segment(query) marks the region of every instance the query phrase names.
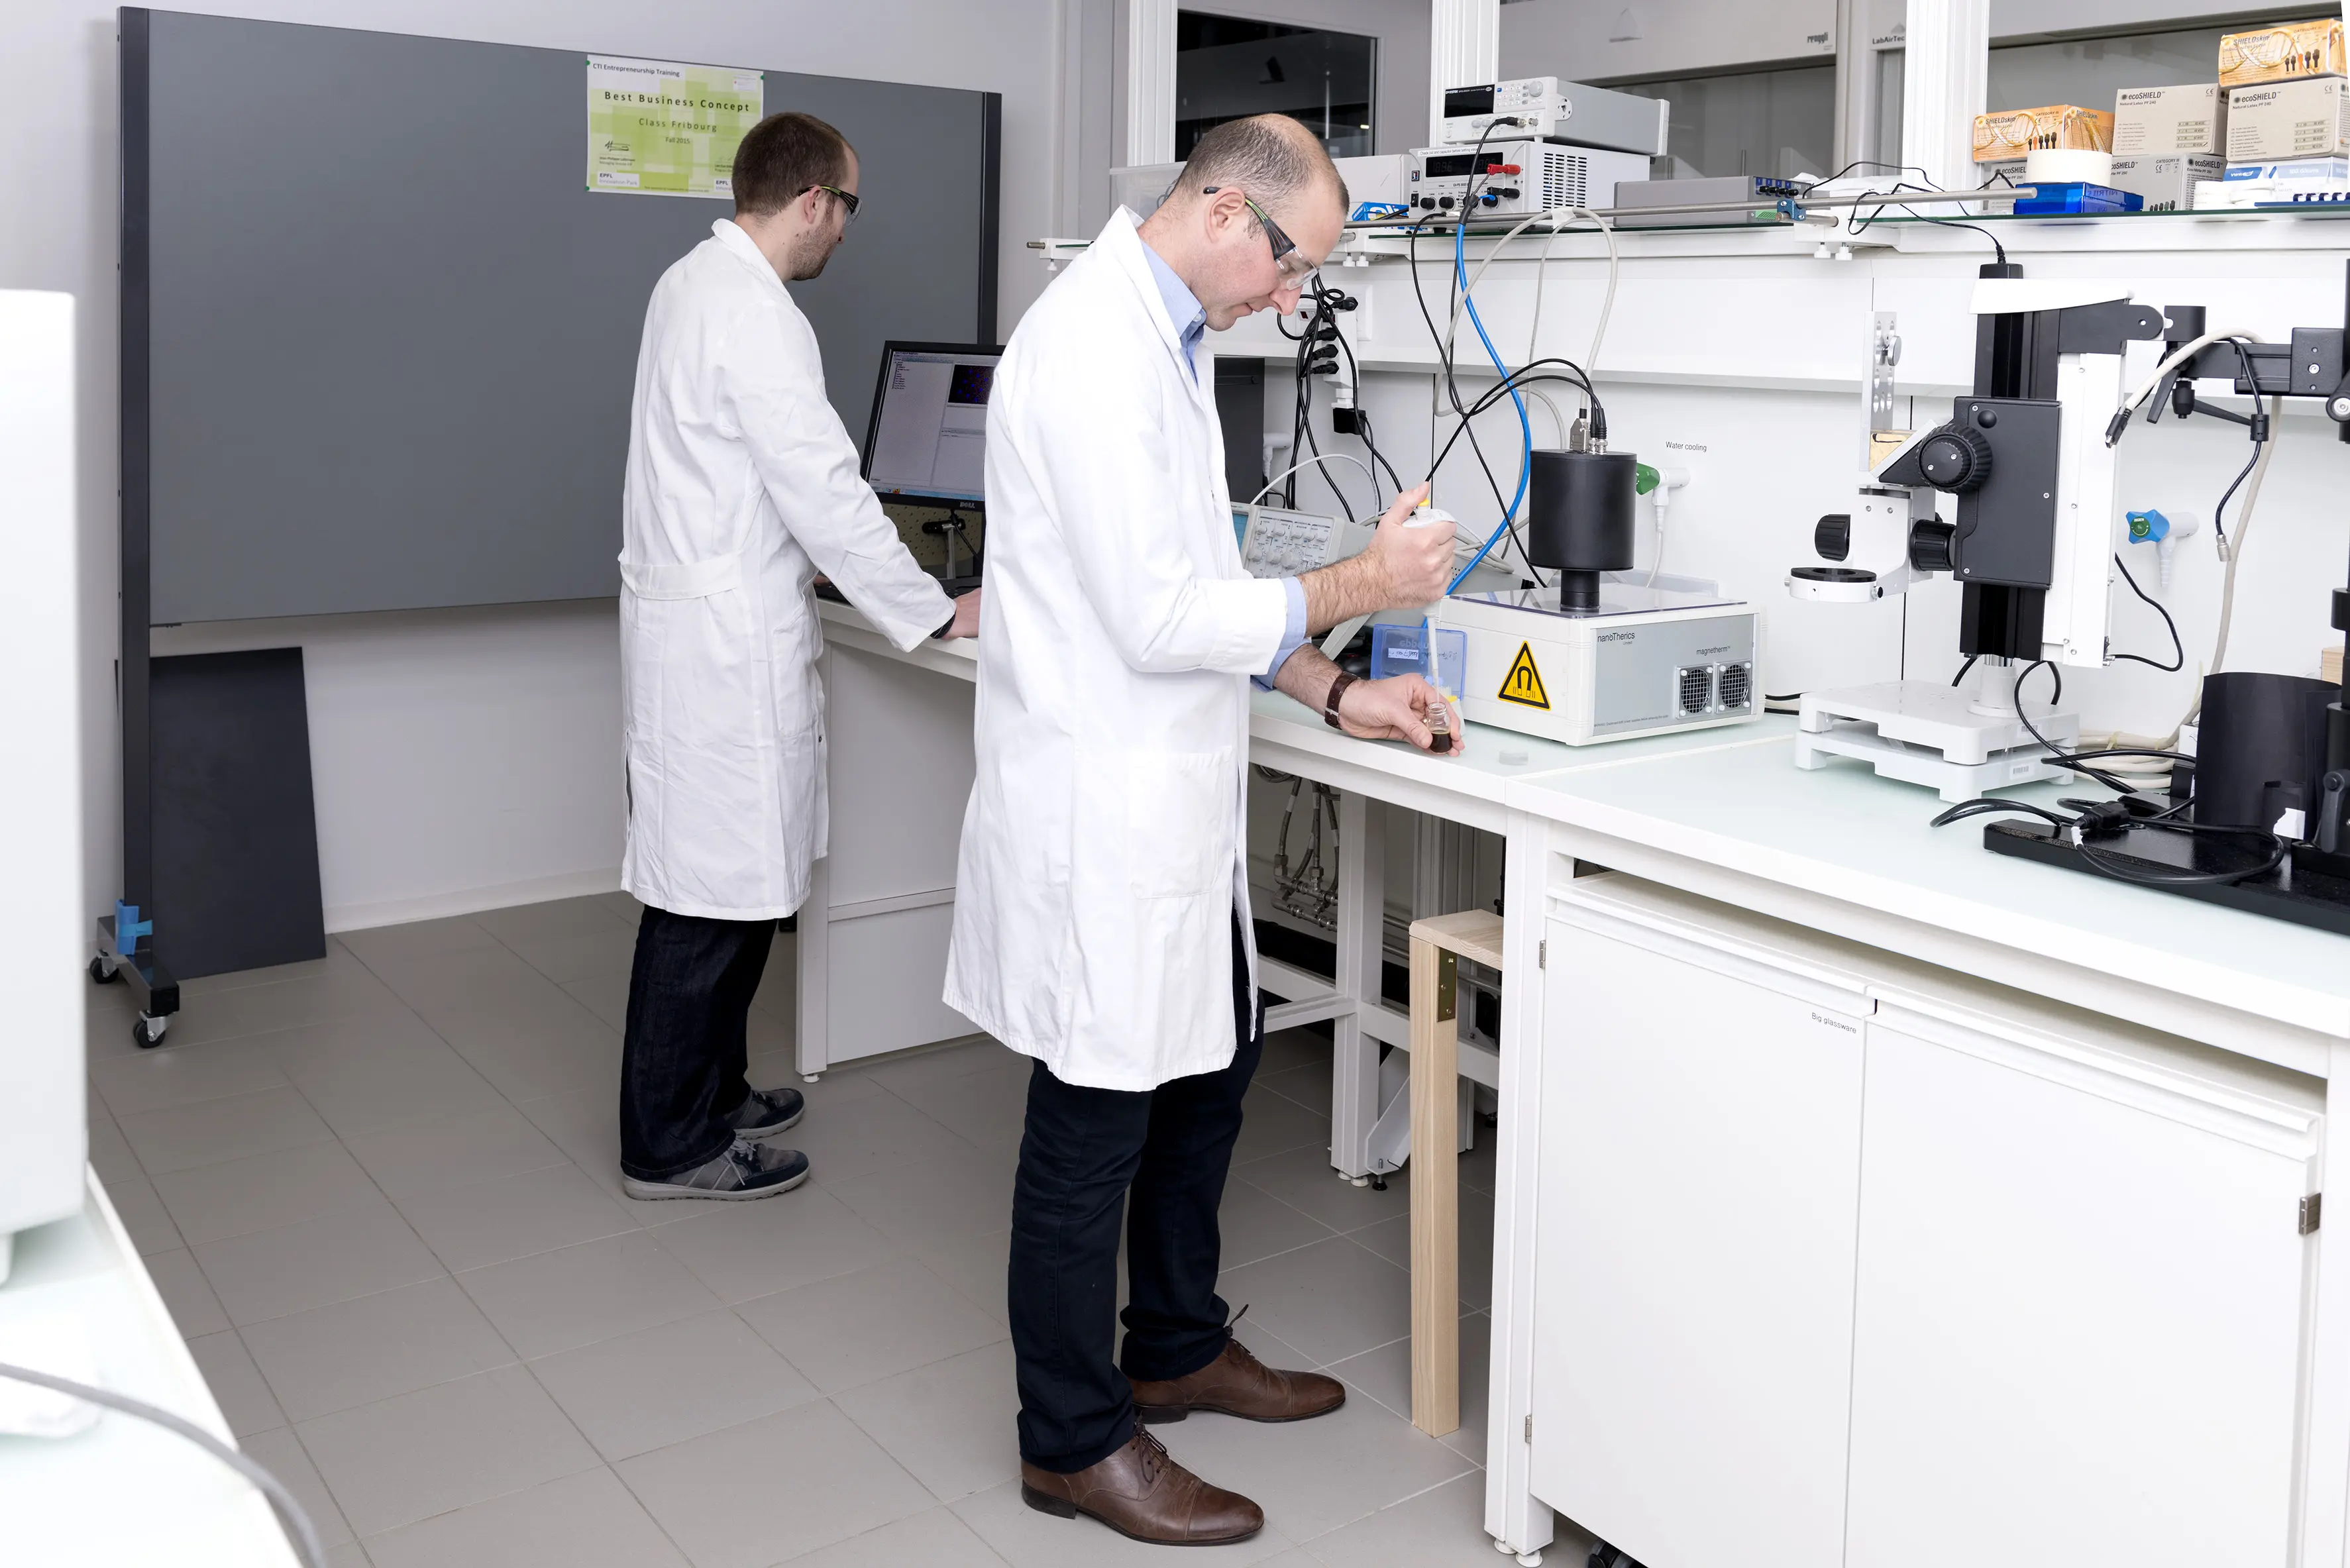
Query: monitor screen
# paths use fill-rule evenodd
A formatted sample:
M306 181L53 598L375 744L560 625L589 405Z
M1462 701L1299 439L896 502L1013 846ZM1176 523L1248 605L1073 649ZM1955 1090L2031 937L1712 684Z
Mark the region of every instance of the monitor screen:
M985 429L988 400L1001 349L981 346L891 344L886 346L866 454L866 477L879 495L977 502L984 499Z

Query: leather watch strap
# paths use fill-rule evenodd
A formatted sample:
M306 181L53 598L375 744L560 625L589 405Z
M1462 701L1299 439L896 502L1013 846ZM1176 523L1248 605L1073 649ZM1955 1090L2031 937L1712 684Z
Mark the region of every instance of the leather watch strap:
M1327 724L1334 729L1340 729L1339 706L1344 693L1358 678L1341 670L1336 676L1326 693L1323 715Z

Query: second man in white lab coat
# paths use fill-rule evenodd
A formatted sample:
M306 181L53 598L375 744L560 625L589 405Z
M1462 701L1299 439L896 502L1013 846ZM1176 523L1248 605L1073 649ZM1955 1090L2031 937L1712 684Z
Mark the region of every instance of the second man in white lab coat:
M823 647L811 586L819 570L899 649L976 628L977 594L953 603L915 562L860 473L858 452L827 397L816 337L785 284L818 275L858 210L858 160L837 129L806 114L767 117L743 137L732 171L736 213L660 279L648 307L635 387L625 491L620 607L628 820L622 885L643 904L625 1023L619 1125L624 1188L632 1198L734 1200L769 1197L806 1179L807 1159L771 1141L800 1119L803 1097L795 1088L755 1089L745 1081L746 1018L777 921L799 909L827 837L823 695L815 663Z
M1265 116L1216 127L1200 141L1165 204L1144 224L1121 210L1014 332L993 385L988 424L989 598L981 629L974 788L964 824L946 1001L1034 1062L1014 1201L1009 1306L1018 1376L1024 1498L1040 1511L1090 1515L1140 1541L1196 1544L1243 1539L1263 1526L1257 1505L1178 1467L1140 1423L1206 1411L1283 1422L1328 1412L1345 1398L1334 1378L1264 1368L1232 1334L1217 1282L1219 1206L1246 1089L1262 1045L1243 849L1251 676L1268 678L1347 733L1430 745L1430 714L1443 700L1418 678L1358 683L1303 642L1308 632L1379 608L1422 606L1441 595L1452 557L1451 527L1408 527L1419 490L1400 497L1362 556L1295 580L1253 580L1241 566L1202 335L1263 307L1288 311L1342 231L1345 188L1323 148L1297 121ZM1130 1288L1122 1352L1112 1359L1120 1215L1127 1216Z

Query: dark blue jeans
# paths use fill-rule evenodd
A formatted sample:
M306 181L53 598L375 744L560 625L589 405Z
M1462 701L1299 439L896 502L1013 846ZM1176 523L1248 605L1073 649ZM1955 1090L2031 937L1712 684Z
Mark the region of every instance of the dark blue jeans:
M622 1168L639 1179L660 1180L693 1169L727 1149L734 1136L728 1119L747 1096L746 1022L776 927L775 920L733 921L680 915L647 907L640 920L634 953L625 1028L619 1115Z
M1230 1066L1137 1093L1080 1087L1061 1082L1039 1061L1033 1065L1014 1198L1008 1299L1020 1399L1019 1446L1024 1460L1060 1474L1084 1469L1125 1445L1135 1422L1128 1378L1170 1379L1190 1375L1217 1358L1229 1338L1227 1304L1214 1293L1220 1264L1219 1209L1249 1085L1262 1053L1261 1012L1247 985L1246 958L1236 917L1233 927L1236 1054ZM1127 1231L1129 1286L1123 1345L1113 1362L1118 1253L1122 1210Z

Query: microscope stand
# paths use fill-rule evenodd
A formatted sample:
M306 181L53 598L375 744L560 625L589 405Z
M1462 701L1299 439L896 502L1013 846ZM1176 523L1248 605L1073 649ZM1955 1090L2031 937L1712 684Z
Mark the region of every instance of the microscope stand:
M1958 803L2002 788L2070 775L2044 762L2046 752L2014 714L1989 715L1974 711L1970 691L1928 681L1898 681L1804 694L1794 746L1796 765L1808 771L1825 767L1833 756L1850 756L1868 763L1879 775L1933 788L1947 801ZM2051 711L2033 717L2043 736L2057 746L2070 749L2078 741L2079 722L2076 715Z

